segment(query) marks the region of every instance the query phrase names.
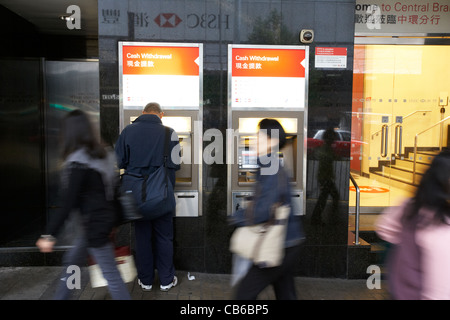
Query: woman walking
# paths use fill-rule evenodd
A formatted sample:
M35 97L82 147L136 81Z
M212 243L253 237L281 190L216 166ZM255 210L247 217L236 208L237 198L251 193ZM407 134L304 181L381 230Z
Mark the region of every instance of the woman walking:
M113 200L118 176L116 170L116 162L113 152L109 153L99 142L87 114L79 110L73 110L64 119L62 129L62 156L64 163L62 174L62 205L60 211L51 217L47 229L47 234L41 236L36 243L41 252L51 252L56 241L56 237L61 230L64 223L74 209L78 209L81 217L81 228L75 239L74 247L65 253L63 260L64 268L63 277L67 276L66 269L70 265L85 266L88 254L98 263L107 282L110 294L113 299L130 300L130 295L117 267L114 254L114 246L110 238L111 233L116 222L117 215ZM54 299L69 299L71 291L65 282L62 280Z
M285 170L281 165L278 153L286 144L286 134L280 123L274 119L264 119L259 122L258 145L258 162L260 169L257 175L254 196L251 207L254 225L269 221L272 207L276 204L287 205L291 207L291 195L289 179ZM238 283L234 299L243 300L255 300L259 294L269 285L273 285L276 298L282 300L293 300L297 298L295 290L294 276L295 264L299 256L300 244L304 239L302 227L299 217L296 217L291 209L288 218L286 236L284 244L284 257L280 266L272 267L264 267L253 264L243 278ZM236 211L232 223L238 227L250 224L246 217L246 209Z

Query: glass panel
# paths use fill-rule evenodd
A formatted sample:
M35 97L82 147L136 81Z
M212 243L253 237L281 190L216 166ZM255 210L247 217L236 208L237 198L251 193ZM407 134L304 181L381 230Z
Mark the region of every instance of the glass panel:
M42 93L40 89L41 83L41 62L37 59L21 60L4 59L0 61L0 127L1 173L2 191L0 195L2 218L0 225L0 247L13 247L34 246L36 239L45 229L45 213L42 208L43 200L45 196L43 175L41 170L43 155L41 129L40 125Z
M351 171L361 190L361 213L380 213L385 207L398 205L404 198L412 196L423 173L434 156L440 150L440 144L445 146L449 143L441 137L441 125L434 125L445 117L445 106L448 101L448 93L450 85L450 62L447 58L450 53L450 46L369 45L355 46L352 125ZM356 190L350 183L350 207L355 205ZM416 156L414 156L414 146L418 139ZM446 130L443 124L442 131Z

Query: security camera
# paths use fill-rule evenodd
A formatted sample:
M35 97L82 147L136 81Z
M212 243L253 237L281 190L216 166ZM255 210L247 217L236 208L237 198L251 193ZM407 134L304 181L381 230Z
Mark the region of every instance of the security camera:
M314 38L314 31L310 29L305 29L301 30L299 38L300 38L300 42L305 43L312 43Z

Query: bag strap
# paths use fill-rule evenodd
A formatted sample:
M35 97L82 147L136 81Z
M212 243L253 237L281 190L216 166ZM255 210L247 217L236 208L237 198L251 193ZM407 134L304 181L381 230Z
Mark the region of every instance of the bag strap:
M169 153L170 134L170 130L169 127L164 126L165 130L164 150L164 155L163 153L164 159L164 166L167 167L167 160Z
M164 158L164 162L165 180L167 184L166 185L166 189L169 182L168 175L167 161L169 154L170 135L170 131L169 127L165 127L165 133Z

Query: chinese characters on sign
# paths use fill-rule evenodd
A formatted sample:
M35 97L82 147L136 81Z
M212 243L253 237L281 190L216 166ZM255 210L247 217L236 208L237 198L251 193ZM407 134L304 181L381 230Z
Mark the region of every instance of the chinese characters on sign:
M450 5L447 0L427 1L401 1L371 0L370 3L361 0L357 0L355 11L355 33L360 33L444 33L448 32L450 25Z
M237 62L235 67L237 68L235 69L262 69L262 64L260 63L245 63Z
M136 67L155 67L155 61L153 60L145 60L148 59L172 59L172 54L162 55L158 54L154 54L146 52L133 54L128 52L126 58L126 66L131 68Z
M389 15L381 14L377 15L371 14L355 14L355 23L365 24L370 23L375 25L392 24L413 24L418 25L429 24L438 25L439 23L440 15L416 15L418 14L410 15Z
M269 109L295 109L300 110L305 107L305 67L307 64L307 60L304 48L298 47L273 47L249 46L229 45L229 67L231 71L231 83L230 100L232 108Z
M121 43L119 45L120 62L121 92L123 99L123 109L140 109L149 101L158 101L162 107L171 107L198 108L200 103L200 90L201 45L194 44L188 45L145 43Z

